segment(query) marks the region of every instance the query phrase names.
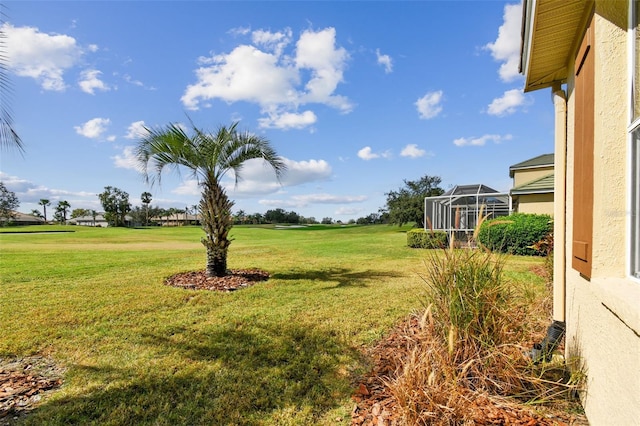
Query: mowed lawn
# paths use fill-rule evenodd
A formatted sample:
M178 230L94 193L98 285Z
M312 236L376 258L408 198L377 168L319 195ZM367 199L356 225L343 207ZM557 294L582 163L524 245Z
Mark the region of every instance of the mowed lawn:
M25 424L176 425L308 425L350 424L354 377L371 366L361 350L373 344L409 313L420 308L426 288L420 276L424 272L426 252L406 247L406 228L381 225L356 227L318 226L298 230L234 226L228 268L261 268L272 274L269 280L232 293L186 290L163 285L163 279L174 273L205 268L205 251L200 241L202 230L196 227L137 229L40 226L28 230L73 230L55 233L0 233L0 358L38 354L52 357L66 369L63 385L26 418ZM543 281L528 269L543 262L540 258L510 257L507 262L508 278L532 285L534 292L544 288Z

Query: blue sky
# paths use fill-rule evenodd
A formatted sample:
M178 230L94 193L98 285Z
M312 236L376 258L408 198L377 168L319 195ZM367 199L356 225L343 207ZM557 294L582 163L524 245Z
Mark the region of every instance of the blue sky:
M416 180L425 175L440 176L444 190L454 185L481 183L505 192L512 186L508 166L553 151L553 111L549 92L522 93L523 79L518 73L521 9L519 1L261 1L47 1L5 1L5 31L11 83L14 124L26 147L25 155L7 149L0 153L0 180L20 198L20 211L29 213L43 197L54 203L64 199L74 208L101 209L97 195L110 185L128 192L133 205L140 205L141 192L150 191L155 206L183 208L197 204L200 192L188 173L163 175L160 186L147 187L131 156L142 126L153 127L191 121L208 132L239 120L239 128L267 137L289 167L281 183L258 161L245 165L238 187L228 182L227 194L236 202L235 209L251 213L280 208L320 220L325 217L346 221L373 213L385 205L385 193L400 188L405 180Z

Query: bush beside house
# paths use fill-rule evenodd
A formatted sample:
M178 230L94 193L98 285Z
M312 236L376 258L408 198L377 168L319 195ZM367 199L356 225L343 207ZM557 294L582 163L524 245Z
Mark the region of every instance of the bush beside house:
M534 248L533 245L542 240L552 231L552 223L550 215L542 214L513 213L515 214L500 218L486 221L481 225L478 235L478 242L489 249L493 251L518 255L545 255L544 250Z

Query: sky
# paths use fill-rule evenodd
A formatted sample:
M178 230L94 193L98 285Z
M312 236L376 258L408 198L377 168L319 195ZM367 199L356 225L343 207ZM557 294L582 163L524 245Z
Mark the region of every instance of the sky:
M233 174L223 183L230 198L235 201L234 212L260 213L279 208L319 220L327 217L344 222L374 213L385 206L386 194L426 175L440 177L444 191L456 185L483 184L502 192L512 188L509 166L553 151L553 108L550 91L523 93L523 77L519 72L521 5L519 1L479 0L406 1L4 1L2 24L12 93L9 100L15 126L26 148L23 154L14 149L0 151L0 181L20 199L20 212L43 211L39 199L51 200L50 213L61 199L72 207L102 211L98 196L109 185L127 192L133 206L140 206L142 192L152 193L152 206L183 209L198 204L200 190L188 171L163 173L159 184L148 186L132 153L145 127L158 128L173 123L212 132L238 121L238 129L267 138L288 168L279 182L271 170L258 160L247 162L236 185Z

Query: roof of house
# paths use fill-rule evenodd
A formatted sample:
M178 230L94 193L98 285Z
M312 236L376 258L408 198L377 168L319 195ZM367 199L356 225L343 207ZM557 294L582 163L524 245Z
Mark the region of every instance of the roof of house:
M442 196L459 195L471 195L493 193L498 193L498 191L485 185L481 184L474 184L470 185L457 185L449 190L442 194Z
M511 189L510 193L513 195L538 194L543 193L554 193L554 173L551 173L542 177L518 186Z
M13 217L10 221L17 223L40 223L44 224L44 219L33 215L15 211L12 211Z
M76 217L69 220L68 219L68 223L81 222L106 222L106 220L103 214L97 214L94 219L93 215L88 215Z
M196 214L197 215L189 214L185 215L184 213L174 213L176 214L169 215L157 216L150 218L150 220L157 221L196 221L200 220L200 215Z
M520 71L525 77L524 91L527 92L560 84L566 81L568 70L565 64L573 46L570 40L576 40L588 13L593 6L593 2L581 0L524 0L523 7L523 16L521 36L521 52Z
M533 158L524 161L513 165L509 167L509 173L510 177L513 177L516 170L531 169L535 168L548 167L554 167L554 154L552 153L550 154L543 154Z

